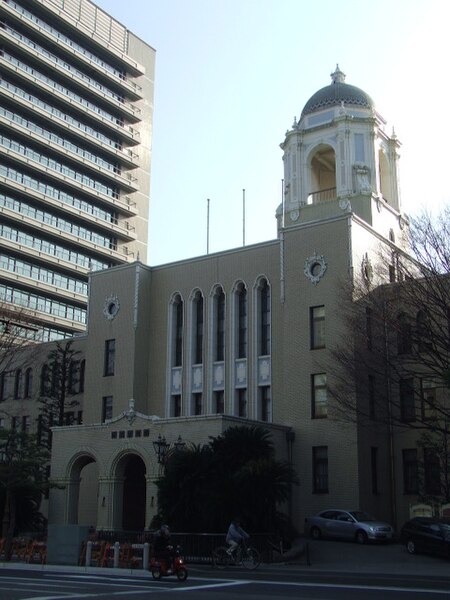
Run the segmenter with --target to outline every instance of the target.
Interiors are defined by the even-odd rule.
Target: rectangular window
[[[178,394],[172,396],[172,415],[173,417],[177,417],[181,416],[181,396],[182,395]]]
[[[260,337],[260,355],[270,355],[271,334],[270,327],[271,323],[270,320],[271,316],[270,305],[270,289],[267,281],[264,281],[260,294],[260,300],[261,304],[260,309],[261,326]]]
[[[194,414],[197,415],[201,415],[202,413],[202,393],[194,393],[193,396]]]
[[[219,414],[223,414],[224,412],[224,391],[216,391],[214,394],[215,399],[215,403],[216,413]]]
[[[328,447],[325,446],[312,447],[313,469],[313,493],[328,493]]]
[[[114,375],[115,363],[115,339],[105,340],[105,345],[104,368],[104,376],[110,376]]]
[[[321,373],[319,374],[313,374],[311,377],[312,412],[312,418],[327,418],[327,377],[325,373]]]
[[[372,348],[372,343],[373,339],[372,328],[373,322],[372,315],[372,311],[371,309],[367,307],[365,311],[366,317],[366,329],[367,347],[370,351]]]
[[[104,396],[102,400],[102,422],[112,419],[113,413],[113,396]]]
[[[406,379],[400,380],[399,393],[400,391],[400,406],[401,420],[404,422],[411,422],[416,420],[416,413],[414,391],[414,387],[413,378]]]
[[[417,453],[417,449],[403,449],[402,453],[403,463],[403,486],[405,494],[417,494],[419,491],[418,462]]]
[[[18,429],[20,425],[20,418],[17,416],[13,416],[11,419],[11,429]]]
[[[0,419],[0,430],[3,429],[5,429],[5,420],[2,416]]]
[[[318,306],[316,307],[310,307],[310,345],[311,349],[319,349],[325,347],[325,306]]]
[[[436,403],[437,387],[436,382],[432,379],[421,379],[420,383],[421,385],[421,398],[422,418],[425,420],[436,418]]]
[[[424,473],[425,493],[430,495],[441,496],[440,465],[439,457],[433,448],[424,448]]]
[[[369,411],[369,415],[371,419],[375,419],[376,416],[375,401],[376,396],[375,391],[375,379],[373,375],[368,375],[368,393]]]
[[[392,264],[388,266],[389,277],[389,281],[390,283],[394,283],[396,280],[396,272],[395,265]]]
[[[260,395],[261,403],[260,401],[261,413],[261,420],[267,422],[271,422],[271,390],[270,386],[261,386],[260,389]]]
[[[75,422],[75,415],[74,411],[69,411],[64,413],[64,424],[67,425],[73,425]]]
[[[243,388],[239,388],[237,391],[238,399],[238,416],[246,418],[247,416],[247,389]]]
[[[28,433],[30,432],[31,426],[31,421],[30,416],[22,416],[22,431]]]
[[[371,474],[372,494],[378,494],[378,447],[371,447]]]
[[[359,133],[355,133],[354,135],[355,149],[355,161],[358,162],[365,163],[364,142],[364,134]]]

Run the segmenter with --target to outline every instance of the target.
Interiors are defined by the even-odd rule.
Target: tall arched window
[[[175,300],[174,307],[174,329],[173,366],[181,366],[182,364],[183,331],[183,303],[181,297],[178,295]]]
[[[44,364],[41,369],[40,386],[40,392],[41,396],[46,396],[49,392],[51,388],[51,375],[49,366],[46,364]]]
[[[215,299],[215,361],[224,361],[225,339],[225,294],[221,288]]]
[[[193,360],[194,364],[203,364],[203,343],[204,331],[203,308],[203,298],[200,292],[197,292],[194,298],[193,307],[193,315],[194,319],[193,330],[194,337]]]
[[[82,393],[84,392],[85,378],[85,359],[84,359],[80,361],[79,370],[79,392]]]
[[[419,310],[416,317],[416,321],[417,343],[419,352],[425,352],[430,350],[431,348],[430,325],[428,316],[425,310]]]
[[[243,284],[237,291],[237,358],[247,358],[247,332],[248,328],[247,321],[247,290]]]
[[[15,373],[14,394],[14,399],[21,399],[23,394],[23,372],[21,369],[17,369]]]
[[[406,354],[410,353],[412,349],[411,334],[411,326],[408,317],[405,313],[399,313],[397,321],[397,338],[398,354]]]
[[[25,373],[24,388],[24,398],[30,398],[32,394],[33,382],[33,371],[31,367],[27,368]]]
[[[259,351],[260,355],[270,355],[271,333],[271,325],[270,312],[271,314],[270,289],[267,280],[264,279],[261,284],[259,292],[260,296],[259,330],[259,340],[260,344]]]

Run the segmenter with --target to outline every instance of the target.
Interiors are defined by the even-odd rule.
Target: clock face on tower
[[[103,309],[103,314],[106,319],[111,320],[115,318],[119,311],[120,307],[120,303],[118,297],[115,295],[111,295],[106,298]]]

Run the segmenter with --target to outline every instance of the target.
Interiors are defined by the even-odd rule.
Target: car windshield
[[[376,521],[376,519],[371,515],[365,512],[361,511],[352,511],[348,514],[350,514],[354,517],[356,521],[362,522],[371,521]]]

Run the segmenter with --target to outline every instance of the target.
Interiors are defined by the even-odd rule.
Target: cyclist
[[[251,536],[241,527],[241,521],[239,518],[235,518],[230,524],[227,533],[226,538],[226,542],[229,546],[227,553],[231,556],[235,550],[239,545],[242,541],[247,539]]]

